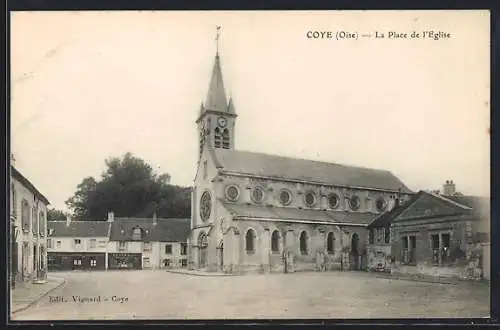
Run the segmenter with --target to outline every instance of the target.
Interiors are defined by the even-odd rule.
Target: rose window
[[[287,190],[282,190],[280,193],[279,197],[280,203],[284,205],[288,205],[291,201],[291,195],[289,191]]]
[[[355,211],[359,209],[360,205],[360,200],[358,196],[354,195],[349,200],[349,205],[351,209]]]
[[[312,192],[307,192],[305,196],[305,204],[309,207],[315,206],[314,205],[316,201],[316,198],[314,193]]]
[[[339,203],[339,199],[338,195],[334,194],[330,194],[328,197],[328,201],[330,208],[334,209],[338,207]]]
[[[236,201],[239,197],[239,191],[237,187],[235,186],[228,186],[226,190],[226,196],[228,200],[232,201]]]
[[[260,203],[263,201],[264,197],[264,192],[262,188],[258,187],[257,187],[253,189],[251,196],[254,202],[259,203]]]
[[[211,197],[209,192],[205,191],[202,196],[200,202],[200,215],[202,220],[205,221],[210,217],[211,209]]]

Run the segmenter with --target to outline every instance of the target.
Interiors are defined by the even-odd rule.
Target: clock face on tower
[[[222,117],[219,117],[218,120],[218,125],[221,127],[225,127],[227,123],[227,122],[226,118]]]

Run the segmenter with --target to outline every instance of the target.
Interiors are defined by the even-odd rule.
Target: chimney
[[[71,218],[69,214],[67,214],[66,217],[66,226],[70,226],[71,220]]]
[[[153,225],[155,226],[157,223],[157,215],[155,211],[153,214]]]
[[[443,186],[443,195],[445,195],[450,196],[455,194],[456,190],[455,183],[452,181],[454,180],[446,180],[445,184]]]
[[[108,212],[108,216],[107,221],[109,222],[113,222],[114,220],[114,212],[110,211],[112,212]]]

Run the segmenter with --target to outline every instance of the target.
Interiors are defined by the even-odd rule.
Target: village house
[[[48,264],[49,270],[74,270],[78,269],[95,270],[100,270],[107,269],[107,249],[109,237],[110,224],[105,221],[74,221],[68,216],[66,221],[48,221],[48,228],[47,248],[48,252]]]
[[[10,166],[10,216],[11,250],[11,279],[13,284],[17,281],[27,281],[32,280],[38,282],[46,281],[47,263],[46,233],[47,229],[47,208],[49,201],[34,185],[13,166]]]
[[[490,280],[490,258],[489,254],[490,244],[490,203],[487,197],[465,196],[456,192],[454,182],[449,180],[444,185],[442,193],[421,191],[411,198],[406,204],[400,205],[376,218],[368,227],[369,231],[369,239],[367,247],[368,259],[368,266],[370,270],[386,271],[395,274],[407,274],[476,279],[484,278]]]
[[[189,219],[158,218],[154,214],[152,218],[115,218],[111,211],[108,215],[108,222],[111,223],[110,237],[107,252],[108,250],[109,269],[147,269],[178,268],[187,267],[188,261],[188,247],[187,240],[189,232]]]
[[[78,270],[135,269],[154,269],[187,267],[188,261],[188,248],[187,239],[189,231],[189,219],[157,218],[155,214],[152,218],[127,218],[115,217],[113,212],[109,212],[107,221],[73,221],[68,217],[66,221],[49,221],[49,265],[51,270]]]

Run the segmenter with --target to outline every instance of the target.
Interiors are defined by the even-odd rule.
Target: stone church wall
[[[369,212],[378,213],[376,206],[376,200],[383,197],[388,206],[391,200],[395,198],[395,194],[390,192],[384,192],[356,189],[347,189],[339,187],[317,185],[317,184],[300,183],[266,179],[250,178],[226,175],[218,183],[215,191],[218,198],[226,199],[225,192],[227,187],[233,185],[237,187],[240,193],[238,200],[234,203],[248,203],[256,205],[297,208],[324,210],[339,210],[352,211],[349,206],[345,196],[356,194],[360,200],[360,206],[357,212]],[[263,188],[264,194],[264,198],[260,203],[256,203],[251,197],[252,188],[259,187]],[[279,198],[281,190],[288,190],[291,194],[291,201],[283,206]],[[306,205],[305,200],[305,195],[309,192],[313,192],[315,196],[315,202],[313,206]],[[329,203],[328,198],[332,194],[338,195],[338,204],[334,207]],[[409,196],[406,195],[401,197],[408,200]]]
[[[365,269],[365,252],[366,229],[362,227],[350,227],[341,229],[336,226],[322,226],[311,224],[253,221],[245,221],[239,220],[234,222],[240,233],[239,248],[239,258],[238,273],[245,273],[256,272],[260,273],[271,272],[284,272],[286,267],[287,272],[326,270],[346,270],[353,269],[354,265],[351,254],[351,236],[356,233],[359,237],[358,244],[359,255],[356,269]],[[255,234],[254,241],[255,251],[247,251],[246,241],[248,230],[253,230]],[[271,251],[271,236],[276,229],[279,233],[279,251]],[[331,232],[335,235],[334,249],[330,254],[327,250],[327,235]],[[307,253],[300,250],[300,235],[304,230],[307,234]]]

